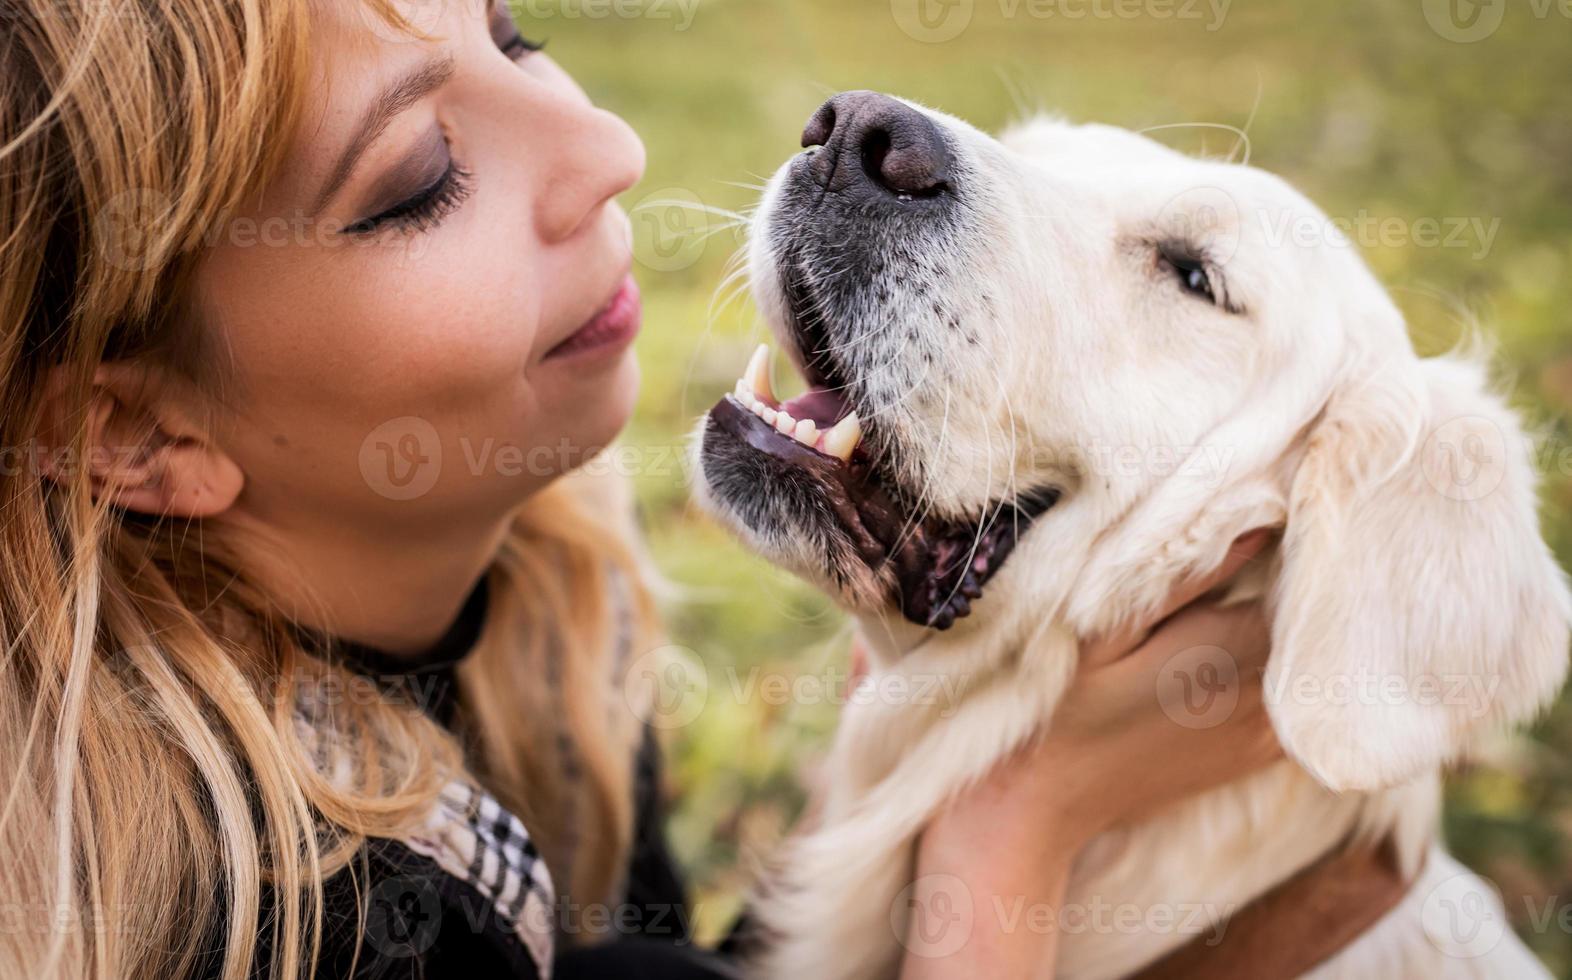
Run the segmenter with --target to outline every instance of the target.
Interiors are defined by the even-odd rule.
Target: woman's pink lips
[[[641,325],[642,312],[639,288],[630,273],[625,277],[609,303],[581,328],[546,353],[545,359],[550,360],[614,348],[623,348],[635,338]]]

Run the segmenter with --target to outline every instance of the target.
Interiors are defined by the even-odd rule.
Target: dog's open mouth
[[[756,351],[732,393],[723,397],[709,413],[705,438],[731,438],[767,458],[771,465],[759,471],[761,481],[777,478],[800,485],[805,481],[875,578],[888,583],[905,618],[920,625],[943,631],[971,612],[971,603],[981,597],[985,585],[1006,560],[1024,529],[1057,500],[1058,492],[1048,491],[994,504],[973,520],[946,520],[924,514],[890,478],[864,439],[864,422],[848,402],[845,386],[813,377],[805,394],[783,402],[775,397],[769,371],[770,351],[766,344]],[[741,492],[764,494],[778,488],[759,485]]]

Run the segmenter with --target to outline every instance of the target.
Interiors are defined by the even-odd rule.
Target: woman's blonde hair
[[[78,467],[40,468],[32,451],[49,396],[84,409],[59,445],[83,459],[94,368],[106,360],[143,360],[203,381],[202,344],[188,302],[204,239],[276,172],[296,124],[308,72],[308,0],[2,0],[0,31],[0,444],[8,448],[1,468],[0,665],[0,842],[11,921],[0,923],[0,976],[182,976],[219,948],[226,978],[250,976],[262,932],[275,977],[309,975],[320,942],[323,877],[354,867],[365,837],[405,833],[422,819],[445,780],[462,769],[461,742],[414,708],[381,698],[342,698],[332,710],[352,778],[326,778],[296,723],[301,691],[339,679],[338,668],[308,655],[239,561],[240,545],[198,522],[137,519],[96,500]],[[524,506],[490,575],[492,607],[478,650],[460,669],[461,732],[471,751],[471,772],[530,826],[559,886],[580,902],[614,901],[631,834],[631,753],[640,730],[631,713],[607,706],[618,694],[615,632],[641,637],[654,628],[629,526],[608,520],[577,477],[540,493]],[[365,0],[389,24],[404,24],[384,0]],[[265,912],[258,896],[268,887],[276,899]]]

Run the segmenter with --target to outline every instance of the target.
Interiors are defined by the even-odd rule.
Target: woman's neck
[[[246,555],[247,568],[276,601],[282,613],[300,626],[395,655],[419,656],[446,634],[477,583],[493,562],[511,523],[510,517],[489,526],[464,527],[452,522],[439,531],[422,532],[407,526],[380,529],[349,525],[279,527],[277,522],[268,522],[266,537],[282,546],[283,555]]]

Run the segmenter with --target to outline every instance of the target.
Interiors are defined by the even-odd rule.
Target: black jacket
[[[397,840],[373,839],[365,848],[363,861],[324,882],[324,934],[316,977],[362,980],[416,980],[420,978],[537,978],[542,973],[516,930],[472,881],[449,873],[438,862]],[[615,940],[573,949],[559,931],[572,909],[564,904],[553,910],[559,927],[552,973],[559,980],[586,978],[725,978],[739,976],[726,955],[694,946],[684,882],[666,846],[659,745],[647,732],[635,765],[635,831],[624,902],[616,911]],[[417,658],[395,658],[363,646],[302,634],[305,641],[381,684],[396,687],[417,678],[421,706],[436,720],[451,727],[454,714],[454,671],[477,639],[486,609],[486,586],[482,581],[447,636],[427,654]],[[204,952],[196,977],[219,978],[223,953],[221,932]],[[259,925],[259,945],[253,976],[266,978],[271,956],[271,930]],[[261,924],[270,921],[271,895],[263,893]]]

